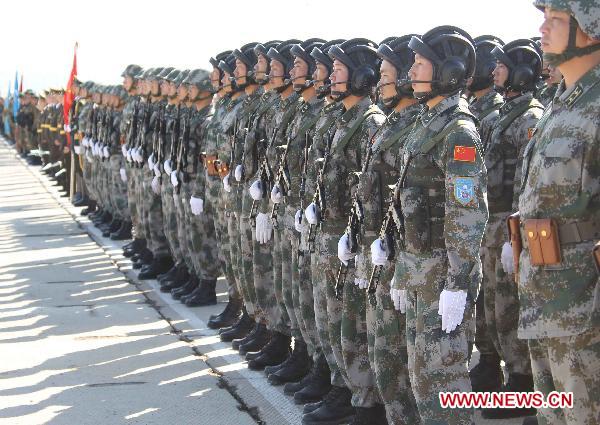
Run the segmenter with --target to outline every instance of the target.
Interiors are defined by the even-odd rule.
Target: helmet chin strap
[[[330,87],[331,87],[331,92],[330,90],[331,95],[334,100],[334,101],[338,102],[344,99],[350,95],[350,92],[347,88],[344,92],[333,90],[333,86],[334,87],[339,84],[346,84],[350,81],[347,80],[343,81],[332,83]]]
[[[573,16],[570,16],[569,31],[569,37],[567,47],[561,54],[547,53],[543,53],[543,59],[546,64],[556,67],[574,58],[588,55],[600,49],[600,43],[599,43],[585,47],[576,47],[576,33],[579,25]]]

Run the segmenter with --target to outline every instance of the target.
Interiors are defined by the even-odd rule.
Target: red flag
[[[75,43],[73,63],[66,90],[64,96],[63,117],[65,126],[70,125],[70,112],[74,99],[74,95],[72,89],[73,82],[77,75],[77,59],[76,55],[77,53],[78,43]],[[70,131],[67,131],[67,142],[70,147],[71,141]]]
[[[21,76],[19,89],[19,93],[22,93],[23,91],[23,73]]]
[[[476,147],[460,146],[454,146],[454,160],[456,161],[471,162],[475,162],[476,158]]]

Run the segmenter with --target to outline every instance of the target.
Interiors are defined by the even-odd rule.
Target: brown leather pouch
[[[216,155],[209,155],[203,154],[202,157],[203,162],[205,169],[206,169],[209,176],[215,176],[219,175],[219,173],[217,169],[218,164]]]
[[[593,250],[593,254],[597,270],[600,275],[600,240],[595,246]]]
[[[227,163],[223,161],[217,160],[217,164],[216,168],[219,176],[220,178],[224,178],[227,174],[229,174],[230,169],[228,164]]]
[[[525,221],[524,226],[529,248],[531,260],[531,264],[537,266],[558,264],[561,262],[560,247],[560,243],[557,224],[553,219],[530,219]]]
[[[520,216],[518,212],[511,215],[507,218],[507,225],[509,234],[509,238],[512,249],[513,254],[514,272],[515,282],[519,283],[518,282],[520,256],[522,249],[522,243],[520,227]]]

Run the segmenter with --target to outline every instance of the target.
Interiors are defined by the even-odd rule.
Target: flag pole
[[[71,135],[70,130],[67,134],[69,143],[70,159],[71,160],[69,193],[71,202],[74,202],[76,186],[76,175],[75,171],[76,167],[76,162],[74,150],[74,146]],[[76,41],[74,49],[74,62],[73,67],[75,71],[72,70],[70,78],[70,83],[68,88],[70,91],[72,84],[73,80],[74,72],[76,73],[76,56],[78,45]],[[69,119],[69,125],[71,124]]]

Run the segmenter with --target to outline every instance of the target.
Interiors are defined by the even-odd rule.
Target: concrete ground
[[[211,307],[188,308],[159,291],[157,281],[138,281],[129,261],[122,256],[121,243],[108,240],[63,197],[56,186],[34,167],[30,167],[16,156],[13,150],[0,140],[0,425],[35,424],[177,424],[237,425],[252,424],[301,424],[301,409],[278,388],[269,385],[263,373],[248,370],[243,359],[206,326],[209,315],[222,311],[227,298],[225,282],[220,278],[218,286],[219,304]],[[476,423],[483,425],[518,425],[523,421],[484,421],[478,413]]]

